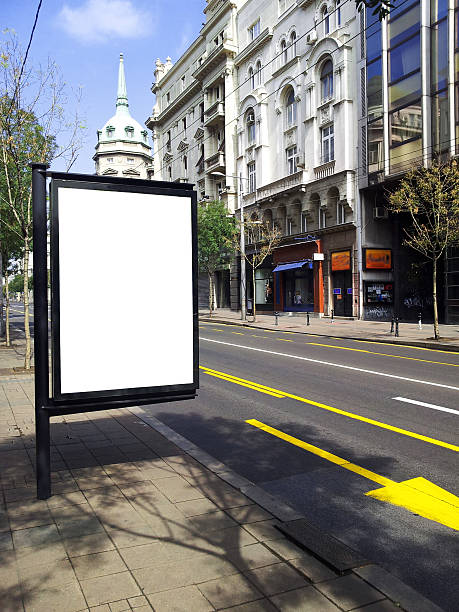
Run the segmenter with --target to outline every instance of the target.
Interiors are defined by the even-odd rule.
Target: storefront
[[[353,293],[352,270],[351,250],[343,250],[330,253],[330,267],[333,297],[333,310],[335,316],[352,316],[353,312]]]
[[[364,295],[364,320],[390,320],[394,315],[394,282],[382,276],[392,276],[392,251],[389,249],[381,249],[365,248],[363,254],[364,270],[366,274],[366,278],[363,283]],[[372,277],[368,278],[370,272]]]

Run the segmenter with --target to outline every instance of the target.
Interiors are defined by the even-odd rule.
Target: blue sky
[[[94,163],[92,159],[97,138],[96,133],[115,112],[115,108],[119,54],[123,52],[131,114],[141,125],[152,112],[154,97],[150,90],[154,77],[155,60],[159,56],[163,62],[168,54],[174,63],[198,34],[205,19],[203,12],[206,0],[43,0],[29,58],[34,65],[45,63],[49,56],[59,65],[67,84],[75,89],[82,86],[82,108],[86,126],[86,143],[71,171],[86,173],[94,173]],[[14,29],[23,47],[27,45],[39,0],[1,0],[0,5],[0,27]],[[58,163],[51,167],[57,170],[62,169]]]

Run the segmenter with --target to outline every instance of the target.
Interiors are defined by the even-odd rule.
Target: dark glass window
[[[422,135],[422,116],[421,101],[417,100],[408,106],[395,111],[390,114],[390,120],[391,132],[390,145],[395,146],[399,145],[411,139],[418,138]]]
[[[389,24],[389,33],[390,47],[393,47],[398,44],[403,40],[412,35],[419,32],[420,26],[420,12],[419,5],[416,5],[394,18],[392,18]]]
[[[431,0],[431,23],[434,23],[442,18],[447,16],[448,12],[448,0]]]
[[[432,142],[434,154],[439,154],[445,152],[449,149],[449,112],[448,93],[446,89],[443,91],[438,93],[432,97]]]
[[[370,61],[381,55],[382,51],[381,31],[379,27],[377,30],[374,26],[367,32],[366,44],[367,52],[367,60]]]
[[[333,96],[333,65],[331,60],[327,60],[324,64],[321,73],[321,89],[322,99],[326,99]]]
[[[383,169],[384,149],[384,140],[383,136],[384,132],[382,119],[379,119],[368,124],[368,173],[379,171]]]
[[[431,88],[432,92],[442,89],[447,86],[448,74],[448,24],[447,20],[443,20],[443,21],[431,27]]]
[[[390,81],[395,81],[416,70],[420,70],[420,34],[418,34],[396,47],[396,48],[390,50],[389,54],[390,72]]]
[[[409,5],[409,2],[405,2],[401,1],[403,2],[397,2],[391,3],[395,6],[391,9],[390,14],[390,19],[393,20],[399,16],[401,14],[409,10],[414,6],[418,6],[419,8],[419,2],[411,3],[413,4]]]
[[[367,96],[368,118],[370,120],[378,116],[382,115],[383,110],[382,89],[382,62],[380,58],[367,66]]]
[[[401,106],[404,106],[410,103],[421,95],[421,75],[419,71],[409,77],[400,81],[389,87],[389,92],[390,110],[393,110]]]

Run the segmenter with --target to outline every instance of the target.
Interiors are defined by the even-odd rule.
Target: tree
[[[237,231],[233,234],[232,241],[233,248],[241,255],[251,267],[252,271],[252,284],[254,293],[253,298],[253,322],[256,322],[255,276],[256,269],[261,266],[267,257],[273,252],[275,248],[280,242],[281,232],[278,227],[269,223],[256,220],[248,220],[243,223],[239,222],[237,227]],[[250,248],[241,252],[240,241],[240,232],[245,230],[246,238],[245,242]],[[243,295],[240,300],[244,299]]]
[[[229,246],[234,233],[235,223],[234,219],[229,213],[224,203],[220,201],[212,201],[205,204],[201,202],[198,206],[198,257],[199,269],[207,273],[209,281],[209,316],[211,316],[214,309],[214,276],[217,269],[225,260],[228,256]]]
[[[72,166],[82,145],[82,133],[83,127],[77,112],[71,120],[67,120],[64,108],[68,101],[66,86],[55,63],[49,60],[45,68],[35,69],[28,64],[15,36],[7,32],[10,37],[0,43],[0,187],[0,222],[8,232],[20,239],[24,274],[24,315],[26,346],[24,368],[30,369],[31,349],[29,299],[29,262],[32,245],[32,223],[31,162],[50,163],[52,159],[63,158],[67,171]]]
[[[420,253],[428,260],[432,261],[432,288],[434,319],[434,338],[439,339],[437,292],[437,268],[439,259],[443,256],[447,247],[459,243],[459,169],[457,161],[453,160],[448,164],[433,163],[429,168],[421,167],[411,171],[405,176],[396,190],[389,195],[390,209],[396,213],[407,213],[410,217],[411,224],[405,231],[406,236],[404,243]]]
[[[396,1],[386,0],[355,0],[356,6],[359,11],[364,10],[364,7],[367,8],[373,9],[373,15],[377,14],[380,21],[389,14],[390,9],[396,7]]]

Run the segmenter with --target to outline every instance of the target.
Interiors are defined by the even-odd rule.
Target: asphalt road
[[[459,586],[457,567],[459,556],[458,531],[396,504],[393,495],[388,502],[365,495],[388,485],[421,477],[458,496],[459,404],[459,354],[453,353],[284,332],[272,332],[211,323],[200,323],[201,386],[196,401],[149,406],[149,412],[242,475],[301,511],[310,521],[384,567],[443,608],[451,612],[459,609]],[[268,432],[246,422],[252,418],[274,429]]]

